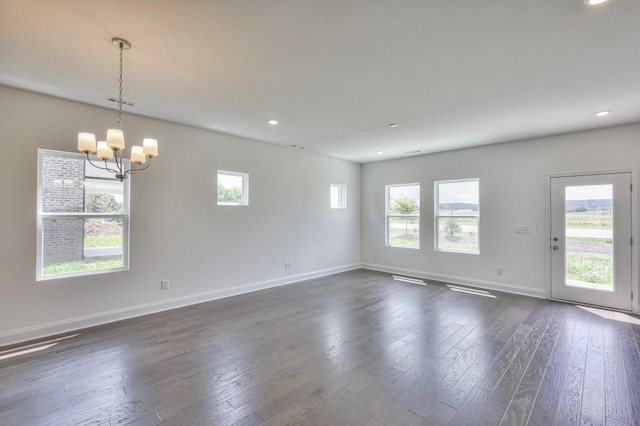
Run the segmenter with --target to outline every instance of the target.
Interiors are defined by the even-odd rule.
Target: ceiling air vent
[[[136,103],[123,100],[122,102],[123,106],[127,106],[132,107],[136,105]],[[107,97],[107,100],[114,103],[119,103],[118,98],[114,97]]]

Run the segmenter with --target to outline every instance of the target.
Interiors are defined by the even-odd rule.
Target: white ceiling
[[[137,104],[125,111],[282,145],[300,145],[311,151],[361,163],[399,157],[412,150],[428,153],[640,121],[640,0],[613,0],[598,7],[588,7],[580,0],[172,0],[1,0],[0,5],[0,84],[7,85],[115,109],[105,98],[117,95],[118,50],[109,41],[115,35],[129,40],[134,47],[124,55],[124,98]],[[613,112],[599,119],[593,113],[607,108]],[[271,117],[281,122],[275,127],[265,123]]]

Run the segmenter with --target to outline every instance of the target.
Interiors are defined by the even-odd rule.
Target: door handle
[[[557,250],[555,251],[559,250],[559,246],[552,246],[553,250]]]

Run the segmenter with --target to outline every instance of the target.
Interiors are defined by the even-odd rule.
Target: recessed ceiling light
[[[376,151],[376,154],[380,155],[383,154],[383,151]]]
[[[266,122],[270,125],[274,126],[278,124],[278,120],[272,119],[270,119]]]
[[[399,124],[398,123],[391,123],[387,126],[391,128],[395,128],[399,127]]]
[[[602,4],[608,2],[608,0],[584,0],[585,4],[590,6],[594,6]]]
[[[596,116],[599,117],[603,117],[608,115],[612,112],[609,110],[603,110],[595,113]]]

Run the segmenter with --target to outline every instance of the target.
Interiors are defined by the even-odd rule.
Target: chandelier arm
[[[120,150],[116,149],[114,154],[116,166],[117,166],[117,174],[120,175],[124,175],[123,171],[124,167],[123,150],[119,149]]]
[[[92,166],[99,169],[105,170],[112,173],[117,173],[117,171],[112,169],[108,167],[107,162],[107,160],[104,160],[105,164],[105,167],[100,166],[92,162],[90,156],[88,152],[86,152],[87,159]]]
[[[152,156],[147,156],[147,161],[144,163],[147,164],[143,167],[142,168],[138,165],[136,165],[136,168],[127,170],[124,174],[129,174],[133,175],[140,171],[142,171],[146,169],[150,166]]]
[[[103,160],[105,164],[105,167],[98,167],[100,168],[107,171],[111,173],[117,174],[118,172],[118,170],[108,167],[108,160],[104,159],[106,160]]]

